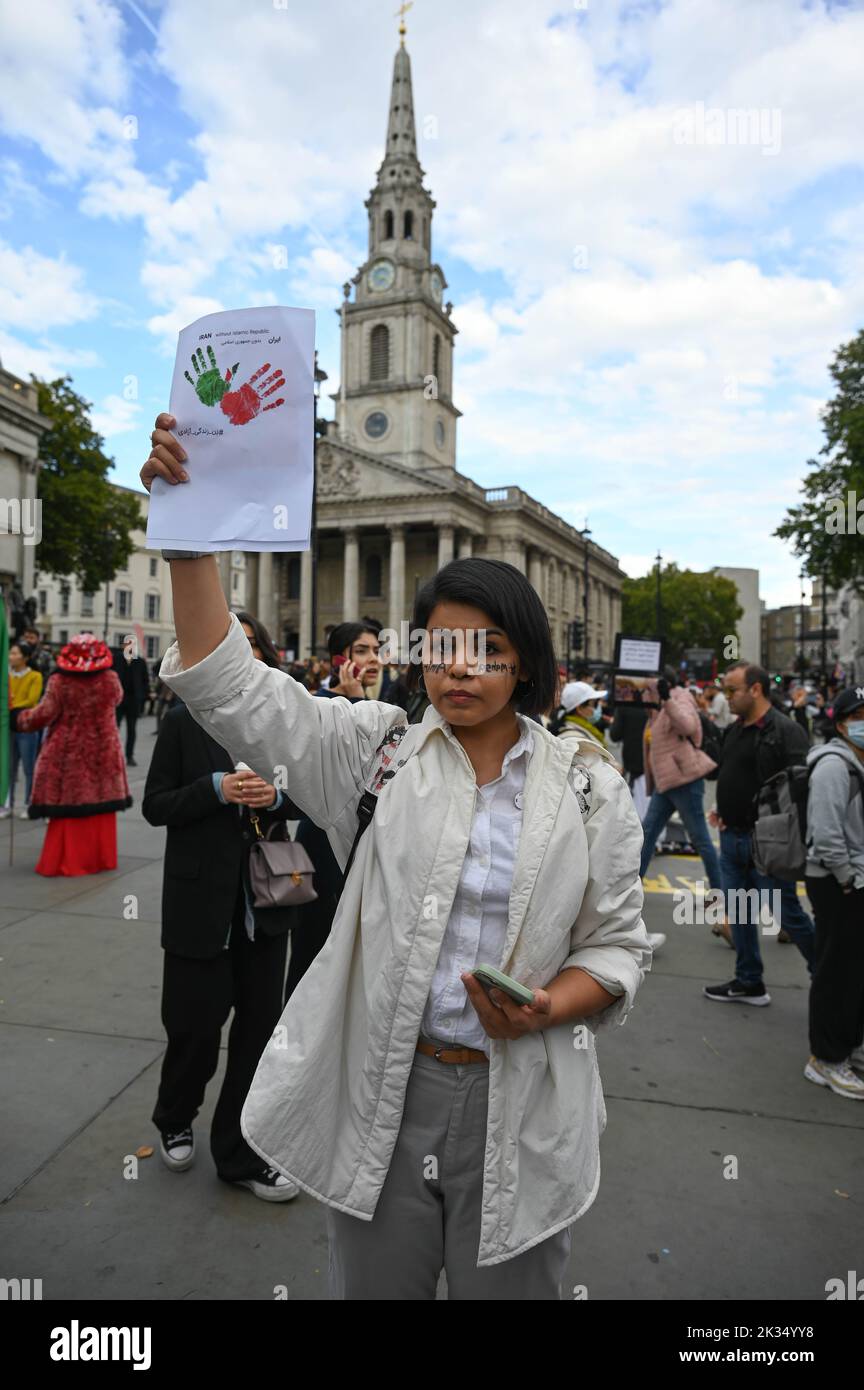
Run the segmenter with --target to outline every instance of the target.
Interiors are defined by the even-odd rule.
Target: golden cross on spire
[[[407,0],[407,3],[402,3],[396,13],[396,16],[400,18],[400,23],[399,30],[401,46],[404,46],[404,38],[407,32],[405,24],[405,15],[413,6],[413,0]]]

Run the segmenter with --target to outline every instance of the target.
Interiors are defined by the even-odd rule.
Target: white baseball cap
[[[587,702],[606,698],[608,691],[604,690],[597,690],[586,682],[577,681],[569,682],[564,686],[561,697],[561,705],[566,711],[570,712]]]

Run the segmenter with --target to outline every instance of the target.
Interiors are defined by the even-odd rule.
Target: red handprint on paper
[[[228,390],[222,398],[219,405],[233,425],[243,425],[250,422],[263,410],[272,410],[284,404],[284,397],[267,404],[263,402],[286,384],[281,368],[277,368],[261,382],[264,374],[271,371],[271,363],[265,363],[243,386],[235,390]]]

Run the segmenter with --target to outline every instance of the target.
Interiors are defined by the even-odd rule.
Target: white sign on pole
[[[621,637],[620,655],[618,669],[623,671],[644,672],[659,672],[661,645],[660,641],[648,639],[634,639]]]

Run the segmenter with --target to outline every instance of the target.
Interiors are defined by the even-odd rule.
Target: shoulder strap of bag
[[[374,817],[378,799],[378,795],[367,788],[363,793],[358,803],[357,811],[358,825],[346,865],[343,874],[343,880],[347,879],[348,875],[353,864],[360,840]],[[413,755],[409,753],[402,763],[393,768],[388,777],[388,781],[392,779],[398,770]],[[374,785],[379,775],[381,765],[380,760],[369,780]],[[390,741],[392,733],[391,729],[381,746],[382,748]]]

